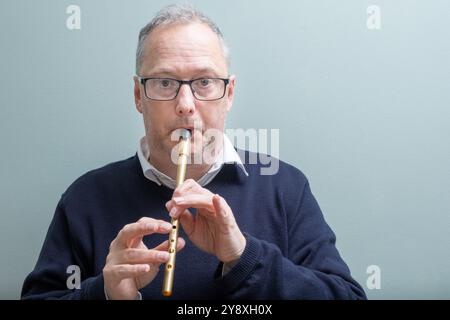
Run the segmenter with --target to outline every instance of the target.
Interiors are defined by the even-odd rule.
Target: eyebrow
[[[160,68],[153,71],[151,71],[149,77],[158,76],[166,76],[177,78],[177,75],[175,69],[164,68]],[[195,70],[193,74],[195,75],[204,74],[210,74],[215,76],[219,76],[217,72],[214,69],[210,68],[200,68],[202,69]]]

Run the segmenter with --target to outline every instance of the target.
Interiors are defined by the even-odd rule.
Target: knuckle
[[[136,255],[134,251],[130,249],[126,249],[124,252],[124,257],[126,261],[133,261],[134,258],[135,260]]]
[[[141,224],[145,226],[147,223],[151,223],[155,221],[155,219],[148,217],[143,217],[141,218],[136,222],[141,225]]]
[[[152,260],[158,260],[159,258],[159,251],[157,250],[149,250],[148,254],[148,258]]]
[[[186,190],[195,190],[199,188],[200,187],[196,181],[192,179],[188,179],[187,181],[186,179]]]
[[[123,229],[124,231],[128,233],[128,232],[132,231],[133,227],[134,224],[132,223],[125,225]]]
[[[137,222],[136,226],[139,231],[143,230],[145,227],[145,223],[142,221],[138,222]]]
[[[139,230],[144,233],[144,232],[149,231],[154,231],[154,230],[157,225],[155,222],[156,221],[146,221],[148,222],[143,222],[139,223]]]
[[[130,224],[128,224],[124,226],[119,232],[119,236],[124,236],[124,234],[128,233],[131,227]]]
[[[114,248],[116,243],[116,239],[115,239],[112,241],[111,242],[109,246],[109,252],[115,251],[114,250]]]
[[[126,272],[125,268],[122,266],[117,266],[115,269],[115,274],[120,277],[121,277],[125,276]]]
[[[105,274],[110,274],[111,272],[111,270],[109,266],[107,265],[105,265],[102,271],[104,275]]]
[[[105,267],[109,265],[110,263],[111,265],[112,257],[111,253],[109,253],[106,258],[105,261]]]

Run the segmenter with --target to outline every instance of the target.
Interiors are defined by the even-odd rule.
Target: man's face
[[[176,24],[160,27],[152,31],[145,44],[141,68],[139,74],[142,77],[172,78],[180,80],[190,80],[200,78],[228,78],[227,64],[218,37],[207,25],[198,23],[190,24]],[[223,98],[215,101],[199,101],[193,95],[189,85],[182,85],[176,98],[171,101],[157,101],[146,98],[143,87],[135,78],[135,99],[137,110],[143,114],[147,140],[152,153],[166,153],[170,155],[172,149],[177,143],[172,136],[175,129],[183,128],[201,127],[201,130],[192,130],[192,146],[190,151],[199,153],[211,142],[210,138],[203,135],[208,129],[215,129],[223,132],[227,113],[231,109],[235,82],[235,77],[231,76],[230,81]]]

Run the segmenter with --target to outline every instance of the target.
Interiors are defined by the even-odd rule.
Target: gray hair
[[[200,22],[206,24],[218,36],[227,65],[228,67],[230,63],[229,53],[229,49],[226,44],[222,33],[216,24],[208,17],[196,9],[192,5],[184,4],[173,4],[162,8],[149,23],[140,30],[138,44],[136,52],[136,75],[138,73],[142,64],[142,60],[144,51],[144,45],[145,41],[152,31],[159,26],[163,26],[178,23],[188,24],[195,22]]]

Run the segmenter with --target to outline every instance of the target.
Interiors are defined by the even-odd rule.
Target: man
[[[364,290],[350,277],[350,272],[335,247],[335,236],[326,223],[303,174],[290,165],[280,162],[278,172],[273,175],[260,175],[261,163],[249,164],[244,162],[224,134],[225,120],[233,102],[235,75],[228,76],[228,52],[221,33],[215,24],[201,13],[189,7],[175,5],[164,8],[140,33],[137,52],[134,91],[136,108],[143,116],[146,133],[135,156],[87,173],[74,182],[61,197],[35,269],[25,280],[22,292],[23,299],[59,298],[64,299],[163,299],[161,293],[163,273],[159,267],[168,261],[168,234],[171,229],[170,217],[179,218],[182,228],[179,241],[172,299],[226,298],[231,299],[351,299],[365,298]],[[179,130],[185,128],[192,133],[191,156],[210,154],[213,161],[193,161],[188,165],[186,181],[175,190],[176,164],[172,156]],[[68,266],[79,266],[81,282],[78,288],[67,288]],[[244,152],[244,159],[252,155]]]

